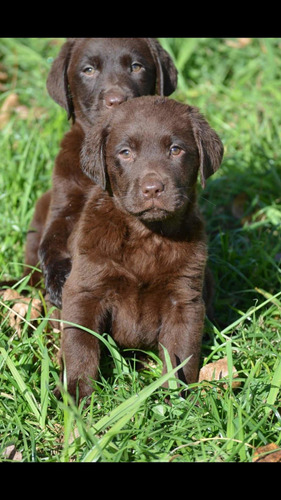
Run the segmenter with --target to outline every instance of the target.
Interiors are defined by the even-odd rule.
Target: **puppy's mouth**
[[[124,211],[144,222],[160,222],[177,217],[187,205],[188,199],[186,196],[178,196],[176,197],[170,196],[168,200],[159,198],[143,201],[145,200],[136,200],[132,203],[131,199],[124,197],[120,199],[120,197],[115,197],[115,203]]]
[[[154,200],[153,199],[150,203],[146,203],[142,210],[136,211],[135,210],[131,211],[131,214],[143,221],[162,221],[174,215],[174,210],[170,210],[160,205],[163,205]]]
[[[135,214],[134,215],[140,219],[146,221],[161,221],[166,219],[174,213],[161,208],[156,207],[152,207],[150,208]]]

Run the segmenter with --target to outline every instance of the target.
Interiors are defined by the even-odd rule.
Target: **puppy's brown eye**
[[[87,75],[88,76],[93,76],[95,72],[95,68],[92,66],[88,66],[83,69],[83,73]]]
[[[135,73],[139,72],[142,68],[143,66],[139,63],[132,63],[131,67],[131,71]]]
[[[122,149],[124,150],[120,151],[119,156],[123,159],[128,160],[132,158],[132,151],[131,153],[130,149]]]
[[[183,152],[182,148],[181,148],[178,146],[175,145],[170,148],[170,155],[173,156],[178,156]]]

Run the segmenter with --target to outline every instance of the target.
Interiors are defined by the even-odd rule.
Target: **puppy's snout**
[[[126,94],[118,90],[108,90],[108,91],[104,93],[104,102],[106,107],[110,108],[113,106],[119,105],[127,100],[127,98]]]
[[[144,197],[144,198],[149,199],[158,198],[164,190],[164,185],[161,180],[154,178],[149,178],[145,180],[144,180],[141,185],[141,190]]]

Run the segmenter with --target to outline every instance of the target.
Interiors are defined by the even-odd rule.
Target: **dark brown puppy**
[[[82,165],[85,172],[98,185],[93,185],[80,219],[68,242],[73,265],[63,289],[62,319],[89,328],[98,333],[109,332],[120,346],[131,348],[150,348],[156,345],[164,362],[162,346],[166,347],[174,367],[191,355],[180,376],[188,383],[197,381],[200,350],[205,308],[202,296],[207,250],[204,226],[196,205],[196,186],[198,171],[203,187],[207,178],[219,168],[223,154],[223,147],[219,138],[195,108],[161,97],[141,97],[117,106],[104,127],[95,127],[87,133],[82,152]],[[66,367],[68,389],[74,396],[78,385],[80,397],[90,394],[92,390],[91,380],[97,377],[100,353],[99,341],[96,337],[78,328],[65,325],[62,338],[62,357]]]
[[[39,258],[43,272],[47,291],[53,304],[61,307],[61,289],[71,267],[70,257],[67,248],[67,239],[83,207],[85,199],[93,183],[83,173],[80,167],[80,148],[86,129],[93,125],[100,111],[105,109],[110,113],[115,106],[129,99],[139,96],[153,94],[169,95],[175,90],[177,79],[177,71],[169,55],[155,39],[143,38],[74,38],[68,40],[63,46],[51,69],[47,83],[48,90],[52,98],[65,109],[73,121],[72,127],[61,142],[61,149],[57,158],[53,175],[53,185],[52,190],[44,194],[37,204],[27,239],[25,262],[27,266],[37,266]],[[41,273],[35,272],[30,280],[34,286],[42,277]],[[30,272],[30,267],[26,267],[26,274]]]

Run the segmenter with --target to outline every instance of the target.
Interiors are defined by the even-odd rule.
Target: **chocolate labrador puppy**
[[[219,138],[196,108],[169,99],[154,96],[137,98],[123,103],[115,109],[107,119],[87,131],[81,154],[82,168],[92,182],[82,214],[69,240],[69,250],[72,261],[72,268],[63,288],[62,319],[86,327],[98,333],[109,332],[121,347],[148,349],[157,346],[164,363],[163,346],[167,349],[174,368],[191,355],[180,376],[186,383],[197,381],[205,309],[202,297],[207,253],[205,230],[196,202],[196,187],[198,172],[204,187],[206,179],[220,167],[223,154],[223,146]],[[97,378],[101,348],[97,337],[80,329],[66,324],[62,336],[62,356],[66,369],[68,389],[73,396],[78,390],[81,398],[93,391],[91,380]]]
[[[46,289],[53,304],[61,308],[61,292],[64,281],[71,268],[71,262],[67,246],[67,240],[82,209],[88,192],[92,187],[92,183],[80,167],[80,150],[85,133],[95,122],[100,112],[105,109],[109,114],[116,105],[138,96],[154,94],[169,95],[175,90],[177,81],[177,71],[169,55],[154,38],[70,38],[63,46],[51,69],[47,82],[47,88],[51,97],[66,110],[73,123],[71,129],[64,137],[54,168],[52,189],[46,193],[39,199],[27,238],[25,262],[26,266],[25,274],[30,273],[30,266],[36,266],[39,260],[44,275]],[[41,272],[34,272],[31,278],[31,284],[36,285],[42,278]]]

